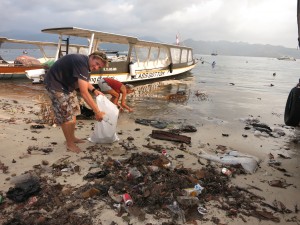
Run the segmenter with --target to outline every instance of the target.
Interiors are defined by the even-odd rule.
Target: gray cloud
[[[192,0],[188,1],[176,0],[169,1],[155,0],[112,0],[108,1],[100,0],[50,0],[46,1],[34,0],[2,0],[0,4],[2,20],[0,32],[5,34],[21,32],[26,33],[40,33],[41,29],[52,27],[73,26],[140,37],[145,36],[152,36],[164,42],[175,42],[175,34],[179,33],[182,39],[191,38],[195,40],[216,41],[220,40],[279,45],[293,47],[297,46],[296,1],[268,0]]]

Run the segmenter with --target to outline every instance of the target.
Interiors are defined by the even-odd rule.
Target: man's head
[[[90,71],[94,71],[99,70],[99,69],[107,66],[109,61],[105,53],[100,51],[96,51],[89,55],[89,63]]]
[[[129,94],[135,91],[134,88],[134,86],[130,84],[126,84],[125,86],[126,88],[126,92]]]

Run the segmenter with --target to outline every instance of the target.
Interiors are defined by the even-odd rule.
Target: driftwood
[[[152,130],[152,132],[151,137],[156,139],[165,140],[173,141],[178,142],[189,144],[191,143],[191,137],[190,137],[183,135],[175,134],[171,132],[158,130]]]

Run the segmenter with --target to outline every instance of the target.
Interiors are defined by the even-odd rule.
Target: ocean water
[[[26,54],[33,57],[37,58],[41,58],[44,56],[42,52],[38,49],[34,48],[26,48],[24,45],[24,48],[11,49],[1,48],[0,51],[0,57],[1,55],[3,59],[7,61],[14,61],[18,56]],[[44,49],[46,56],[50,57],[54,57],[56,50],[54,47],[45,47]]]
[[[297,84],[300,77],[300,61],[282,61],[275,58],[244,57],[226,56],[202,56],[198,55],[195,57],[203,59],[204,63],[200,63],[187,75],[176,79],[165,81],[158,81],[150,84],[147,90],[147,84],[143,86],[148,96],[138,97],[133,98],[137,108],[136,113],[146,117],[170,119],[179,118],[183,119],[192,124],[201,123],[202,120],[226,123],[233,123],[250,116],[255,117],[259,117],[267,123],[283,123],[283,115],[287,97],[291,88]],[[177,91],[185,90],[187,98],[169,99],[168,96],[174,94]],[[215,62],[215,66],[211,67],[213,62]]]
[[[195,68],[189,73],[173,78],[134,83],[136,89],[135,93],[128,96],[129,105],[135,107],[134,118],[159,119],[172,121],[177,120],[185,121],[190,124],[200,124],[206,121],[214,123],[240,123],[241,118],[253,117],[257,117],[261,118],[262,122],[273,124],[283,124],[283,115],[287,97],[291,88],[297,84],[300,77],[300,61],[282,61],[275,58],[243,57],[225,56],[196,55],[196,58],[204,60],[204,63],[199,62]],[[0,80],[0,95],[4,95],[16,98],[35,98],[45,92],[42,84],[32,84],[27,78],[23,79]],[[213,62],[215,62],[215,66],[211,67]]]

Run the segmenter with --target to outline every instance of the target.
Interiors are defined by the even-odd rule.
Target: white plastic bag
[[[104,119],[100,122],[96,122],[94,129],[88,140],[95,143],[112,143],[119,140],[119,139],[116,133],[116,129],[119,112],[119,110],[116,105],[111,102],[106,96],[102,95],[98,95],[96,98],[96,102],[98,106],[99,110],[105,112],[105,114]]]

